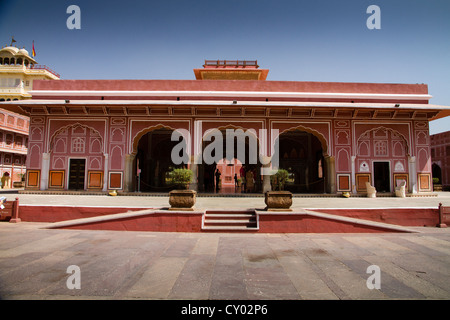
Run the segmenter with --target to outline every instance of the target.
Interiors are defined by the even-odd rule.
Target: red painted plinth
[[[55,222],[99,216],[113,214],[122,213],[130,211],[144,210],[149,208],[136,208],[92,207],[58,206],[31,206],[21,205],[19,208],[19,215],[22,221],[35,222]]]
[[[183,212],[164,210],[151,211],[147,214],[122,217],[118,218],[114,217],[110,219],[64,226],[63,228],[93,230],[183,232],[202,232],[202,224],[203,212],[195,211],[191,212],[187,211]],[[385,232],[403,232],[381,226],[342,220],[329,217],[317,216],[313,214],[298,214],[294,212],[276,213],[265,212],[259,215],[259,229],[254,231],[260,233],[362,233]],[[428,226],[435,227],[439,222],[439,214],[438,209],[407,209],[398,208],[394,209],[319,209],[318,212],[370,221],[374,221],[401,226]],[[123,213],[147,209],[149,208],[120,208],[98,207],[46,206],[26,206],[20,206],[20,216],[22,221],[37,222],[56,222]]]
[[[392,230],[373,226],[364,225],[348,222],[328,219],[314,216],[290,214],[286,214],[280,215],[281,214],[271,215],[265,214],[259,216],[259,232],[264,233],[369,233],[392,232]]]
[[[311,211],[315,211],[353,218],[361,219],[380,222],[402,226],[435,227],[439,222],[439,209],[427,208],[384,208],[379,209],[323,209],[317,210],[311,209]]]
[[[202,213],[180,213],[169,212],[165,213],[154,213],[143,216],[131,217],[127,218],[110,220],[65,227],[63,228],[67,229],[98,230],[132,231],[143,231],[166,232],[200,232],[202,224]]]

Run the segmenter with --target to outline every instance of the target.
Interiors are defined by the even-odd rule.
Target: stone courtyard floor
[[[336,300],[450,299],[450,228],[414,227],[417,233],[343,234],[270,234],[220,233],[175,233],[153,232],[45,229],[47,223],[23,222],[17,224],[0,222],[0,298],[8,300],[111,299],[116,300],[137,299],[191,300]],[[21,195],[7,194],[9,200],[19,195],[21,204],[32,205],[37,203],[75,205],[124,205],[131,199],[94,196],[90,197]],[[447,193],[434,198],[410,199],[352,199],[352,206],[382,206],[435,206],[450,199]],[[256,207],[261,206],[261,198],[233,200],[222,198],[199,198],[199,205],[208,207],[229,204],[233,208],[243,204]],[[295,205],[307,203],[306,207],[337,207],[349,199],[315,199],[294,198]],[[144,202],[165,205],[166,197],[135,197],[134,206],[140,206]],[[76,266],[78,270],[80,289],[68,287],[72,274],[68,271],[69,266]],[[380,271],[379,278],[372,277],[369,266],[377,266]],[[368,284],[379,280],[380,288],[370,289]]]

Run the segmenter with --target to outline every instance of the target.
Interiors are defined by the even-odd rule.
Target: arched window
[[[3,63],[3,58],[0,57],[0,65],[4,64]]]
[[[0,102],[5,101],[5,99],[4,98],[0,98]]]
[[[4,58],[4,65],[9,65],[9,58]]]
[[[24,64],[23,63],[23,59],[22,58],[18,58],[17,60],[17,64],[20,65]]]
[[[78,138],[73,139],[72,144],[72,152],[77,153],[84,153],[85,149],[85,142],[83,138],[80,137]]]
[[[15,64],[15,60],[16,59],[12,58],[10,60],[10,65],[14,65]]]

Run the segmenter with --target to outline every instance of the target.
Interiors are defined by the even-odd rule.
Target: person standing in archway
[[[220,188],[219,186],[220,184],[220,178],[221,174],[219,170],[220,169],[216,169],[215,175],[216,181],[216,190],[217,192]]]

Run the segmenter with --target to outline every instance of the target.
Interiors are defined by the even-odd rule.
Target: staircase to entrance
[[[202,228],[203,231],[227,231],[225,232],[234,231],[258,231],[258,225],[257,216],[255,210],[238,210],[234,211],[226,210],[207,210],[204,215],[204,218]]]

